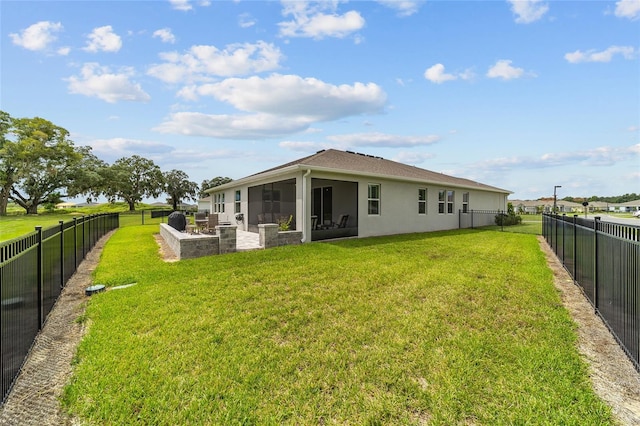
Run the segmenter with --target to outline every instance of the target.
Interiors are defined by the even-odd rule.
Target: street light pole
[[[556,214],[557,214],[557,210],[556,212],[557,206],[556,208],[557,200],[556,202],[557,198],[556,193],[557,188],[561,188],[563,186],[557,185],[555,186],[554,187],[554,198],[553,213]]]

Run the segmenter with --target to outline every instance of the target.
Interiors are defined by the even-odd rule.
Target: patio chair
[[[346,228],[347,223],[349,218],[349,214],[343,214],[339,216],[338,222],[334,224],[334,227],[339,228]]]
[[[215,228],[219,223],[218,215],[216,214],[210,214],[208,217],[206,231],[211,234],[214,234],[216,230]]]
[[[318,218],[316,215],[312,215],[311,218],[311,228],[312,230],[316,230],[318,227]]]
[[[207,220],[206,213],[195,213],[195,217],[194,222],[195,225],[198,230],[205,230],[207,226]]]

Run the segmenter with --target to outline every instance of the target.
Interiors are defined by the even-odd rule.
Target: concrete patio
[[[259,245],[259,234],[257,233],[250,232],[237,229],[236,232],[236,251],[244,251],[260,249],[265,248]]]

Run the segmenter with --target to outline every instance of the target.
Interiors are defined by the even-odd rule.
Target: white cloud
[[[60,22],[41,21],[32,25],[21,31],[21,34],[11,33],[9,35],[13,43],[26,49],[34,51],[39,51],[44,50],[58,38],[54,34],[64,29]]]
[[[165,43],[171,43],[171,44],[175,43],[176,39],[170,28],[164,28],[154,31],[153,36],[154,38],[158,37],[159,38]]]
[[[355,115],[380,112],[385,105],[386,95],[379,86],[372,84],[355,83],[351,85],[332,85],[313,78],[304,79],[298,76],[275,74],[267,78],[251,77],[246,79],[232,78],[218,83],[193,86],[182,89],[185,97],[211,96],[220,101],[225,102],[248,114],[213,115],[191,112],[178,112],[173,114],[164,122],[154,129],[161,132],[238,139],[271,138],[306,131],[315,122],[336,120]]]
[[[630,126],[628,129],[629,132],[636,132],[640,131],[640,126]]]
[[[239,14],[238,23],[241,28],[249,28],[255,25],[257,21],[251,15],[247,13],[244,13],[240,15]]]
[[[202,136],[229,139],[259,139],[279,137],[305,130],[309,125],[309,121],[295,117],[281,117],[271,114],[225,115],[214,115],[192,112],[179,112],[171,114],[169,118],[152,130],[162,133],[180,134],[190,136]]]
[[[417,1],[409,0],[377,0],[377,2],[385,6],[397,11],[398,16],[404,17],[412,15],[419,10],[420,6],[423,1],[415,0]]]
[[[425,78],[433,83],[440,84],[447,81],[455,80],[459,79],[466,80],[471,80],[475,78],[475,74],[472,69],[468,69],[464,71],[455,74],[451,74],[445,73],[445,68],[443,64],[438,63],[425,70],[424,75]]]
[[[345,148],[362,146],[369,147],[411,147],[428,145],[433,144],[441,140],[441,137],[436,135],[414,136],[407,136],[379,133],[375,131],[370,133],[359,133],[339,135],[333,135],[326,138],[330,141],[336,143]]]
[[[310,121],[326,121],[360,114],[381,112],[386,102],[386,95],[382,88],[372,82],[366,84],[357,82],[352,85],[333,85],[314,78],[304,78],[294,75],[274,74],[264,79],[256,76],[245,79],[233,78],[217,83],[201,85],[197,90],[199,96],[212,96],[221,101],[227,102],[242,111],[257,112],[294,117],[303,117]]]
[[[64,47],[60,48],[56,51],[57,53],[58,54],[62,56],[66,56],[70,53],[71,49],[70,47]]]
[[[94,152],[111,158],[117,158],[141,153],[148,154],[160,154],[172,152],[175,149],[171,146],[157,142],[123,138],[113,138],[109,139],[96,139],[86,143],[91,146]]]
[[[640,0],[621,0],[616,3],[615,15],[618,17],[627,18],[633,20],[640,18]]]
[[[439,63],[434,65],[427,69],[424,73],[424,77],[428,80],[434,83],[440,84],[444,82],[457,79],[456,75],[444,73],[445,68],[443,64]]]
[[[525,73],[523,69],[511,66],[512,60],[498,60],[494,65],[490,67],[486,75],[490,78],[500,78],[504,80],[509,80],[518,78],[522,77]]]
[[[301,141],[283,141],[278,144],[279,147],[287,149],[294,151],[308,152],[317,151],[324,148],[322,145],[315,142]]]
[[[628,147],[611,147],[605,146],[587,150],[544,154],[538,157],[503,157],[476,163],[471,166],[472,169],[492,170],[533,169],[556,167],[571,165],[594,166],[610,166],[628,159],[634,156],[640,156],[640,144],[636,144]]]
[[[622,55],[626,59],[632,59],[637,55],[633,46],[610,46],[605,50],[597,53],[595,50],[591,50],[584,52],[577,50],[573,52],[565,54],[564,57],[569,63],[592,62],[610,62],[616,54]]]
[[[96,97],[110,103],[121,101],[145,102],[150,100],[150,96],[144,92],[139,84],[130,82],[130,78],[134,75],[132,68],[124,68],[118,73],[112,73],[108,67],[103,67],[96,63],[85,63],[81,70],[80,76],[72,76],[67,79],[69,92],[73,94],[79,94],[91,97]]]
[[[194,9],[194,4],[198,6],[206,7],[211,5],[211,0],[200,0],[196,1],[190,0],[168,0],[171,5],[173,9],[183,11],[190,11]]]
[[[84,50],[95,53],[100,51],[113,52],[119,51],[122,45],[121,37],[113,32],[113,28],[109,25],[95,28],[88,37],[87,45]]]
[[[512,12],[517,16],[515,22],[518,23],[522,23],[526,24],[534,22],[542,18],[542,17],[549,9],[548,5],[540,0],[507,0],[511,5]]]
[[[284,7],[282,13],[284,17],[292,15],[293,20],[279,23],[280,31],[280,36],[291,37],[305,37],[317,39],[322,39],[326,37],[330,37],[343,38],[361,29],[366,22],[359,12],[352,10],[341,15],[336,13],[337,6],[338,2],[329,1],[311,2],[292,0],[294,1],[281,1]]]
[[[420,164],[430,159],[435,158],[435,154],[429,153],[424,153],[408,152],[404,151],[399,153],[391,160],[398,162],[411,165]]]
[[[148,74],[168,83],[175,83],[201,81],[209,81],[214,77],[220,76],[224,77],[269,71],[279,68],[282,55],[279,49],[272,44],[260,41],[254,44],[249,43],[228,45],[225,49],[221,50],[214,46],[206,45],[194,45],[186,53],[170,52],[161,53],[160,57],[166,63],[150,66]]]

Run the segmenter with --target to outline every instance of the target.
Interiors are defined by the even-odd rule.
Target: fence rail
[[[119,217],[117,213],[108,213],[81,217],[69,222],[60,221],[58,225],[43,229],[37,226],[35,231],[15,239],[0,243],[0,294],[1,298],[0,311],[0,384],[3,403],[20,370],[37,334],[42,327],[62,290],[86,255],[103,235],[119,226]]]
[[[466,212],[459,210],[458,214],[459,218],[459,228],[475,228],[496,225],[496,216],[503,215],[506,213],[501,210],[469,210]]]
[[[579,285],[597,313],[603,320],[639,372],[640,370],[640,227],[601,221],[598,216],[594,220],[581,218],[574,216],[543,214],[543,235],[574,280]]]

